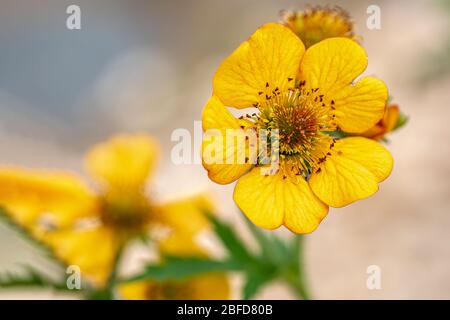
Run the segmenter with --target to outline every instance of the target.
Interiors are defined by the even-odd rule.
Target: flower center
[[[151,208],[146,197],[141,192],[122,192],[116,191],[114,192],[108,192],[104,197],[101,203],[102,208],[101,209],[102,214],[101,217],[102,222],[106,225],[128,234],[136,234],[142,232],[148,224],[150,216]]]
[[[169,300],[188,299],[191,295],[192,291],[187,283],[180,282],[166,281],[168,282],[157,283],[153,283],[148,286],[146,292],[146,298],[150,300]]]
[[[282,161],[289,162],[294,172],[306,176],[319,166],[325,160],[334,144],[334,139],[324,132],[335,130],[336,126],[333,113],[334,108],[331,104],[327,104],[323,95],[319,93],[319,89],[313,89],[307,90],[301,86],[289,89],[285,92],[274,91],[274,94],[265,96],[266,100],[258,106],[261,111],[256,120],[256,126],[260,129],[264,129],[268,131],[268,138],[274,130],[278,130],[279,152]]]

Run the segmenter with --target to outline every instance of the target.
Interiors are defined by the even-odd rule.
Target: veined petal
[[[343,130],[350,133],[356,133],[363,132],[373,127],[383,116],[385,109],[385,105],[388,98],[388,91],[386,86],[383,81],[372,77],[364,77],[353,86],[349,86],[334,95],[333,98],[335,102],[336,113],[336,120],[339,127]]]
[[[344,139],[337,141],[335,147],[337,151],[347,158],[359,163],[369,170],[375,177],[378,183],[384,181],[391,173],[393,166],[393,158],[389,151],[381,144],[375,141],[361,137],[349,137]]]
[[[384,138],[385,135],[393,130],[396,126],[400,117],[400,110],[398,105],[390,105],[386,107],[385,112],[382,120],[379,121],[376,125],[372,127],[368,130],[358,135],[365,137],[376,140],[380,140]]]
[[[306,80],[306,86],[310,88],[319,88],[320,91],[328,96],[336,93],[351,84],[356,77],[357,77],[366,69],[368,62],[367,56],[363,48],[352,40],[344,38],[328,38],[310,47],[306,52],[304,56],[300,67],[302,80]]]
[[[263,92],[268,93],[277,88],[282,91],[292,86],[297,74],[301,58],[304,53],[304,46],[300,39],[288,28],[278,23],[268,23],[259,28],[250,38],[239,46],[219,67],[213,79],[213,92],[225,105],[240,108],[250,107],[259,100]]]
[[[14,221],[23,226],[29,228],[37,227],[38,220],[44,216],[52,217],[54,223],[60,226],[66,226],[72,224],[79,218],[94,216],[98,214],[96,198],[80,178],[70,173],[44,170],[34,170],[19,168],[4,167],[0,169],[0,206],[6,209],[8,215],[10,215]]]
[[[216,96],[210,98],[204,109],[202,116],[203,129],[205,129],[202,146],[202,162],[204,167],[208,172],[209,178],[219,184],[227,184],[233,182],[247,172],[253,165],[253,159],[256,159],[257,138],[254,132],[246,129],[244,125],[229,112]]]
[[[312,174],[309,183],[315,194],[324,202],[333,207],[343,207],[353,202],[373,195],[378,189],[378,183],[384,180],[390,173],[392,169],[393,161],[392,157],[388,151],[377,142],[361,137],[351,137],[337,141],[329,157],[322,164],[319,171]]]
[[[239,120],[235,118],[232,114],[223,104],[216,96],[212,96],[208,101],[202,112],[202,127],[204,132],[211,129],[239,129],[240,125]]]
[[[368,62],[367,56],[363,48],[352,40],[344,38],[329,38],[314,45],[307,50],[302,61],[300,72],[307,88],[314,89],[318,88],[320,93],[324,95],[324,100],[335,108],[336,121],[339,127],[346,132],[363,132],[377,123],[383,116],[385,105],[388,95],[386,85],[381,81],[372,77],[366,77],[352,85],[353,81],[366,69]]]
[[[260,171],[261,167],[256,167],[238,181],[234,193],[234,200],[238,206],[254,224],[264,228],[271,229],[277,228],[283,224],[292,231],[298,233],[309,233],[315,230],[323,218],[327,215],[328,207],[315,196],[302,176],[284,175],[281,171],[275,174],[266,176]]]
[[[134,188],[142,187],[153,170],[155,166],[157,157],[159,150],[156,142],[150,136],[144,135],[121,135],[113,137],[109,140],[94,147],[88,154],[85,161],[88,172],[102,183],[111,188],[123,187]]]

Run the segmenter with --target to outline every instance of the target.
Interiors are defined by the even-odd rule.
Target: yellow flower
[[[75,175],[63,172],[4,167],[0,169],[0,203],[15,222],[24,227],[38,239],[49,246],[57,257],[67,265],[76,265],[80,267],[83,276],[88,278],[94,286],[103,286],[110,275],[118,255],[125,243],[133,237],[147,233],[149,229],[161,226],[168,228],[168,237],[166,241],[170,244],[170,234],[177,231],[191,236],[208,225],[207,218],[203,216],[202,209],[211,208],[209,203],[203,194],[165,204],[158,204],[147,197],[145,185],[154,170],[158,153],[158,146],[152,138],[145,135],[120,135],[94,147],[86,156],[86,168],[99,184],[95,192]]]
[[[226,274],[214,272],[192,277],[182,280],[161,281],[161,282],[148,280],[144,281],[138,281],[120,285],[118,289],[120,296],[125,299],[134,300],[222,300],[229,299],[231,294],[229,282]],[[173,256],[186,256],[193,257],[193,256],[206,257],[205,251],[196,244],[190,236],[183,233],[175,233],[170,240],[170,245],[161,247],[160,252],[167,253]]]
[[[385,136],[387,134],[395,129],[400,118],[400,110],[398,105],[393,104],[387,106],[383,117],[377,124],[368,130],[358,135],[365,137],[376,140],[382,140]]]
[[[347,12],[339,7],[330,8],[328,7],[315,6],[304,11],[282,11],[282,23],[288,27],[301,39],[305,46],[307,48],[325,39],[336,37],[345,37],[356,41],[358,38],[354,33],[354,26]]]
[[[388,93],[384,82],[372,77],[363,77],[359,81],[353,82],[366,68],[368,60],[364,49],[355,42],[345,38],[326,39],[310,47],[306,52],[302,41],[289,29],[281,24],[269,23],[259,28],[248,40],[243,43],[220,65],[213,79],[213,95],[203,110],[202,121],[205,134],[203,144],[203,164],[212,180],[221,184],[227,184],[239,179],[234,190],[234,201],[253,223],[264,228],[275,229],[282,225],[297,233],[308,233],[315,230],[328,211],[328,206],[341,207],[374,194],[378,189],[378,184],[389,176],[393,163],[392,156],[383,146],[374,141],[361,137],[352,137],[338,140],[326,133],[338,129],[353,133],[363,132],[374,126],[383,115]],[[229,129],[233,129],[245,136],[265,130],[270,134],[275,128],[280,132],[278,145],[262,140],[280,154],[280,165],[278,170],[267,173],[260,154],[254,161],[251,139],[246,138],[245,148],[239,148],[240,143],[228,143],[217,146],[224,139],[211,139],[215,136],[226,136]],[[244,119],[236,119],[225,106],[241,109],[255,107]],[[244,155],[245,162],[235,161]]]

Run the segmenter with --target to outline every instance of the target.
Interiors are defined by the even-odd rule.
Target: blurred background
[[[211,92],[211,80],[216,66],[261,24],[279,19],[281,9],[304,9],[306,4],[341,5],[352,16],[369,56],[369,67],[366,74],[376,75],[385,81],[394,100],[411,119],[407,126],[391,135],[388,147],[394,155],[395,167],[391,177],[381,185],[380,191],[372,197],[340,210],[332,210],[317,231],[307,237],[307,268],[314,297],[325,299],[450,299],[450,124],[450,71],[450,32],[450,5],[445,1],[418,0],[378,1],[307,1],[233,0],[124,1],[112,0],[41,1],[1,0],[0,8],[0,163],[39,168],[58,168],[76,171],[85,176],[82,162],[84,154],[92,145],[120,132],[146,132],[158,137],[163,150],[158,171],[149,189],[152,196],[161,201],[198,190],[208,190],[213,193],[221,216],[246,232],[232,198],[233,185],[219,186],[209,181],[201,165],[174,165],[170,159],[170,150],[176,144],[169,139],[174,128],[185,128],[193,133],[195,121],[200,121],[201,111]],[[41,258],[13,232],[0,224],[0,271],[13,270],[25,262],[38,262]],[[60,298],[57,293],[41,291],[0,291],[0,298]],[[366,286],[368,265],[379,265],[382,272],[382,290],[368,290]],[[381,7],[381,30],[369,30],[366,26],[367,6],[375,4]],[[68,30],[66,9],[71,3],[81,7],[81,30]],[[257,298],[276,299],[293,298],[287,289],[276,283],[261,292]],[[239,287],[239,279],[234,279],[234,285]]]

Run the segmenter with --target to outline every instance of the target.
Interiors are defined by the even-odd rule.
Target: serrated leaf
[[[231,257],[236,260],[245,263],[253,263],[254,259],[247,249],[245,244],[236,235],[233,229],[228,225],[220,221],[210,213],[206,213],[214,227],[214,231],[217,236],[221,241],[222,243],[227,249]]]
[[[46,276],[42,274],[38,271],[30,266],[25,266],[25,271],[21,274],[10,272],[5,272],[0,274],[0,288],[2,289],[6,288],[25,287],[49,287],[58,290],[68,290],[67,286],[65,281],[59,282],[53,280]]]
[[[288,257],[289,251],[287,244],[282,241],[283,240],[279,238],[274,234],[268,234],[255,225],[249,220],[245,218],[247,225],[257,242],[261,250],[261,259],[265,261],[269,260],[270,261],[276,264],[281,263]]]
[[[40,241],[31,235],[29,231],[12,219],[4,208],[0,207],[0,221],[6,225],[18,234],[31,245],[36,248],[43,253],[45,257],[46,257],[65,269],[64,263],[55,256],[53,250],[44,243]]]
[[[257,274],[247,274],[247,278],[245,283],[242,289],[242,297],[244,300],[248,300],[254,297],[258,292],[267,282],[271,280],[271,278],[263,277]]]

